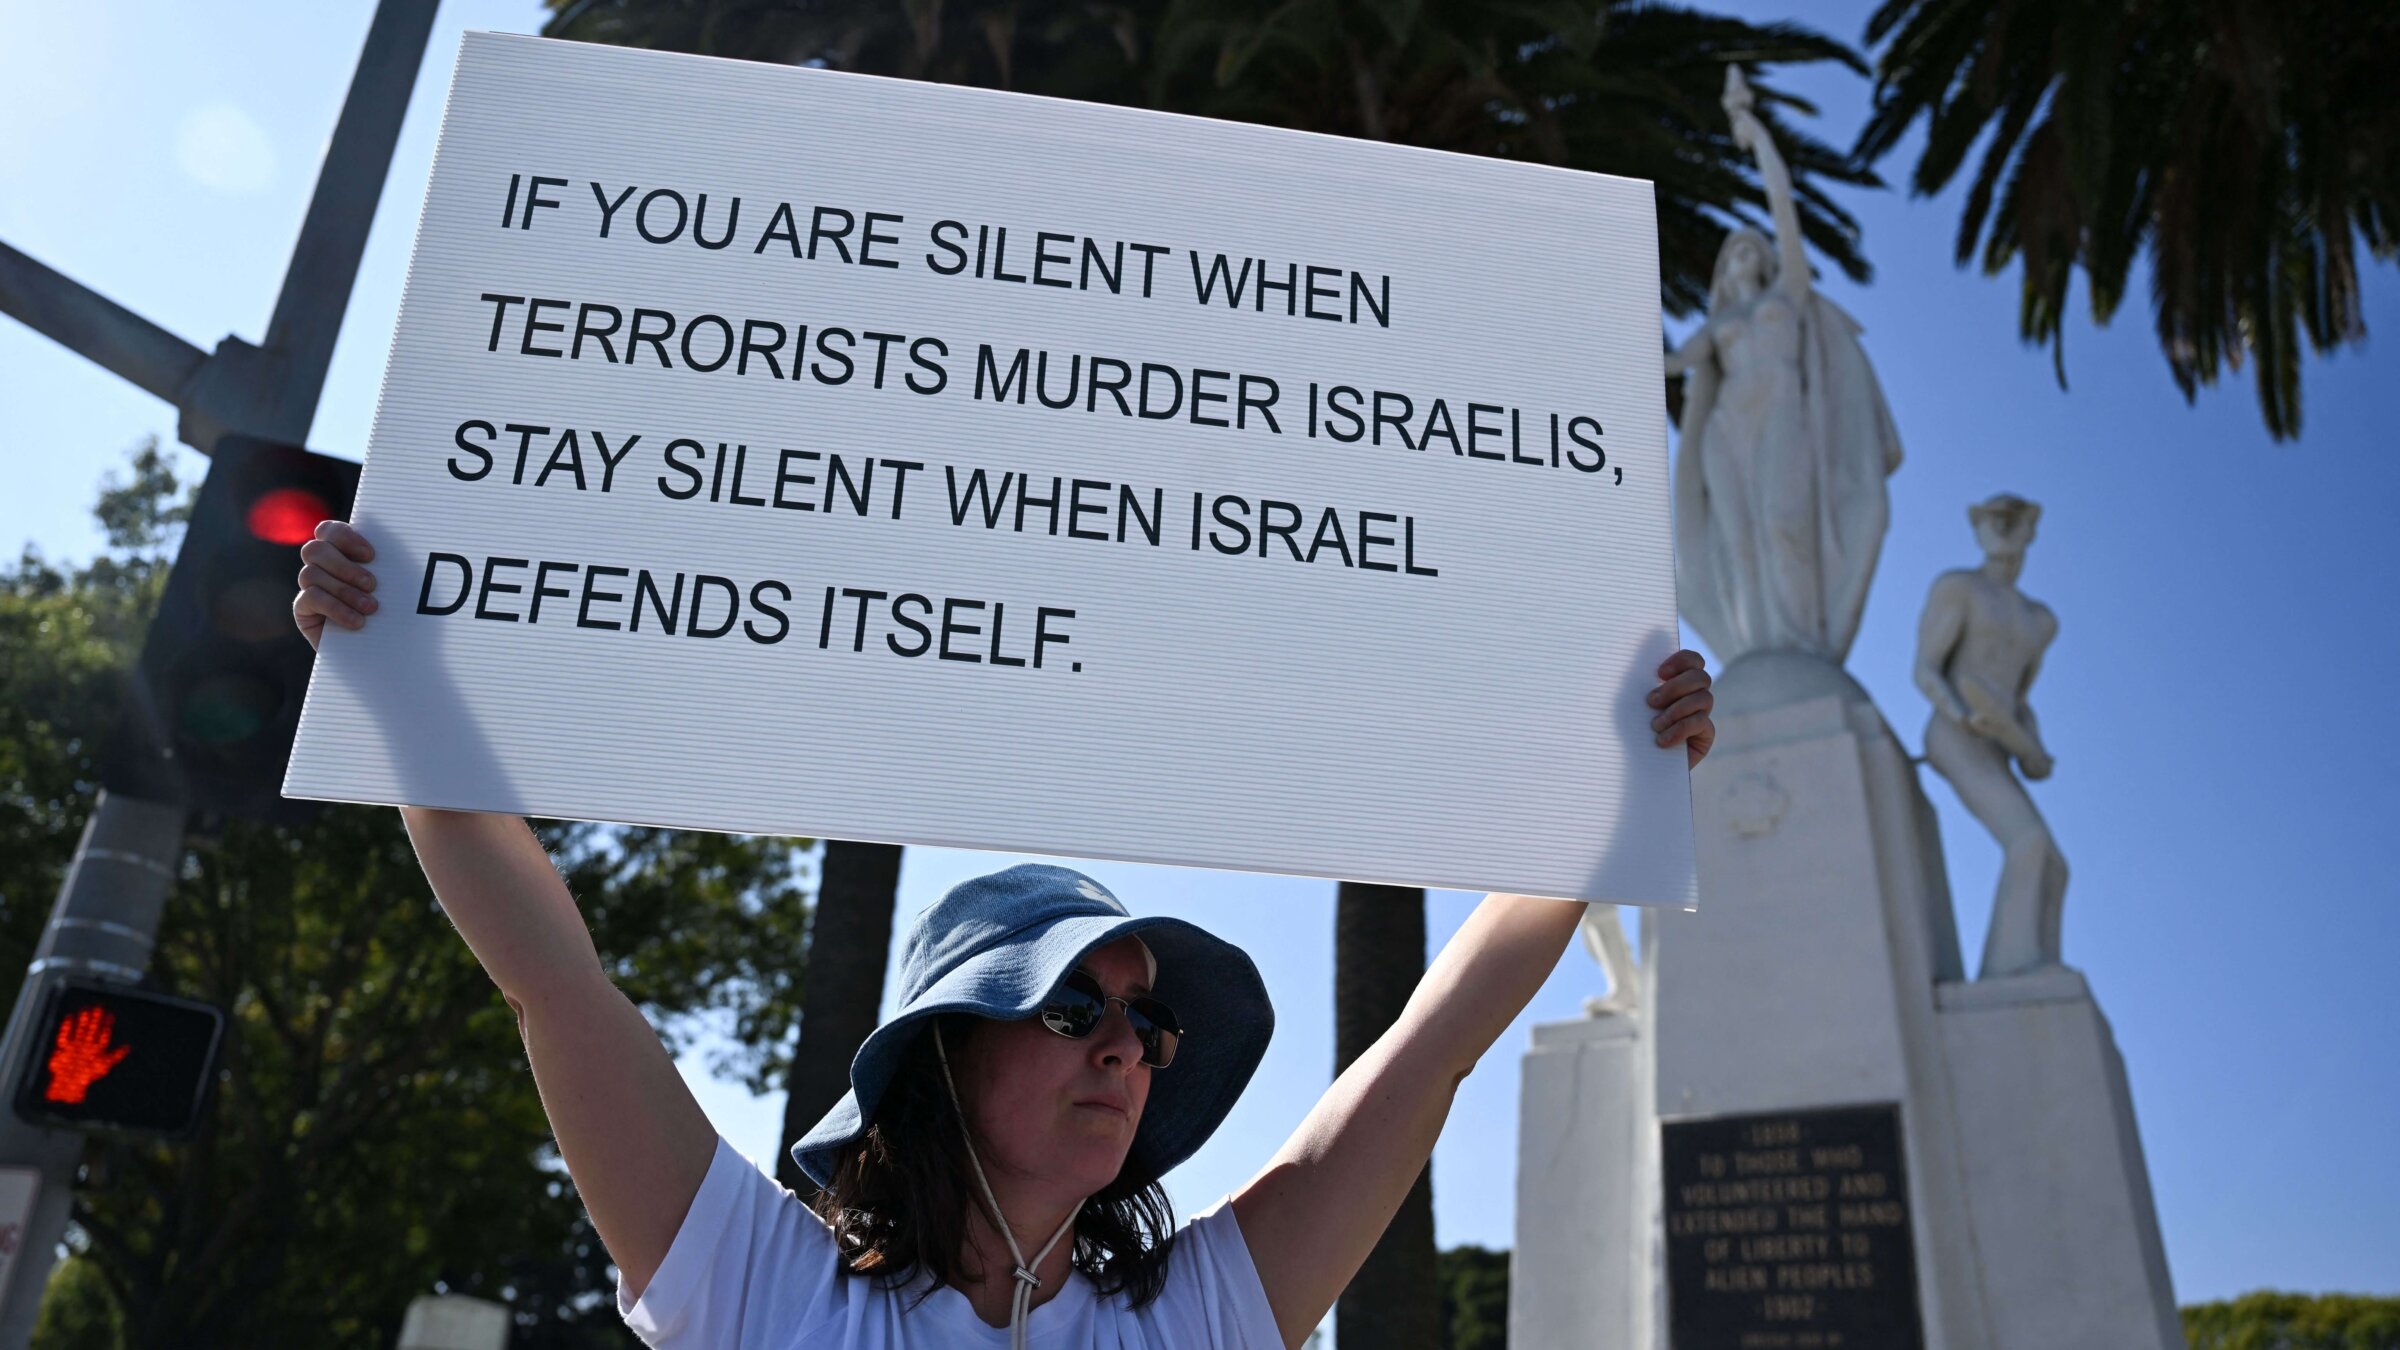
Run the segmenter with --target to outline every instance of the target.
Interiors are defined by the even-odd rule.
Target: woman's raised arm
[[[1586,905],[1577,902],[1498,894],[1487,896],[1429,967],[1396,1023],[1339,1077],[1267,1167],[1233,1196],[1232,1206],[1287,1346],[1301,1345],[1367,1258],[1430,1156],[1461,1082],[1530,1001],[1571,941]],[[1680,651],[1660,669],[1661,682],[1650,698],[1660,746],[1686,745],[1688,761],[1696,764],[1714,738],[1708,675],[1696,654]]]
[[[565,1163],[629,1294],[639,1297],[665,1256],[713,1160],[717,1136],[652,1027],[604,974],[587,926],[545,849],[522,818],[408,807],[402,813],[424,871],[447,915],[516,1014],[539,1092]],[[313,646],[327,621],[355,630],[373,610],[372,547],[349,525],[328,521],[301,551],[304,564],[293,614]]]

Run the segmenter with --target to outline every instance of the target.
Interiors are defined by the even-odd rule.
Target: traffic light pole
[[[380,0],[262,345],[227,336],[211,355],[4,244],[0,244],[0,310],[177,406],[179,439],[205,454],[228,432],[299,444],[306,439],[435,14],[438,0]],[[71,975],[134,983],[146,974],[163,904],[182,860],[185,807],[100,792],[0,1043],[0,1166],[31,1168],[41,1175],[31,1213],[16,1237],[17,1256],[0,1297],[0,1350],[21,1350],[28,1344],[43,1291],[67,1226],[83,1134],[31,1125],[12,1106],[40,1011],[56,982]]]
[[[21,1347],[27,1343],[57,1245],[67,1226],[84,1135],[77,1130],[42,1128],[19,1117],[12,1107],[17,1073],[32,1052],[31,1042],[51,988],[62,978],[78,976],[134,983],[146,974],[160,914],[183,853],[184,809],[101,792],[87,823],[48,924],[41,936],[0,1047],[10,1102],[0,1104],[0,1159],[41,1174],[32,1209],[18,1235],[18,1254],[0,1311],[0,1346]]]

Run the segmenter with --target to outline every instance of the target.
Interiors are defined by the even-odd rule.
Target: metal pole
[[[184,808],[110,794],[100,793],[24,981],[0,1048],[10,1102],[0,1113],[0,1160],[40,1170],[41,1180],[8,1287],[0,1292],[0,1345],[16,1350],[27,1345],[58,1244],[65,1234],[84,1137],[80,1131],[47,1129],[22,1120],[13,1109],[14,1091],[44,999],[57,978],[71,974],[137,983],[147,970],[160,913],[182,857]]]
[[[0,244],[0,310],[179,406],[179,438],[206,454],[226,432],[243,432],[295,445],[306,440],[411,92],[427,45],[439,0],[380,0],[262,347],[229,336],[208,356],[173,335],[17,251]],[[163,903],[181,862],[184,808],[101,792],[0,1043],[0,1163],[38,1169],[41,1180],[13,1270],[0,1296],[0,1350],[24,1350],[66,1226],[83,1139],[81,1132],[37,1127],[17,1118],[12,1102],[35,1022],[56,979],[73,974],[138,983],[146,971]]]
[[[295,445],[305,441],[388,172],[388,168],[435,17],[436,0],[386,0],[376,9],[346,102],[338,119],[263,344],[289,361],[280,390],[293,405],[299,420],[287,440]]]
[[[0,310],[163,400],[176,402],[195,371],[210,359],[201,349],[6,244],[0,242]]]
[[[411,91],[430,35],[438,0],[380,0],[297,241],[262,347],[228,336],[179,396],[179,439],[206,453],[229,431],[295,445],[306,441]]]

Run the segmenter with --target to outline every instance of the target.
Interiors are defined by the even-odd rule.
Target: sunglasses
[[[1094,977],[1079,970],[1070,972],[1038,1013],[1045,1027],[1066,1038],[1079,1040],[1088,1037],[1105,1017],[1110,1003],[1121,1004],[1143,1050],[1139,1061],[1158,1069],[1172,1064],[1183,1032],[1171,1009],[1149,996],[1124,999],[1106,994]]]

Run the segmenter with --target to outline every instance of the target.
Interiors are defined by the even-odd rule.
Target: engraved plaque
[[[1662,1126],[1663,1193],[1672,1345],[1676,1350],[1923,1350],[1923,1338],[1898,1107],[1888,1104],[1664,1122]]]

